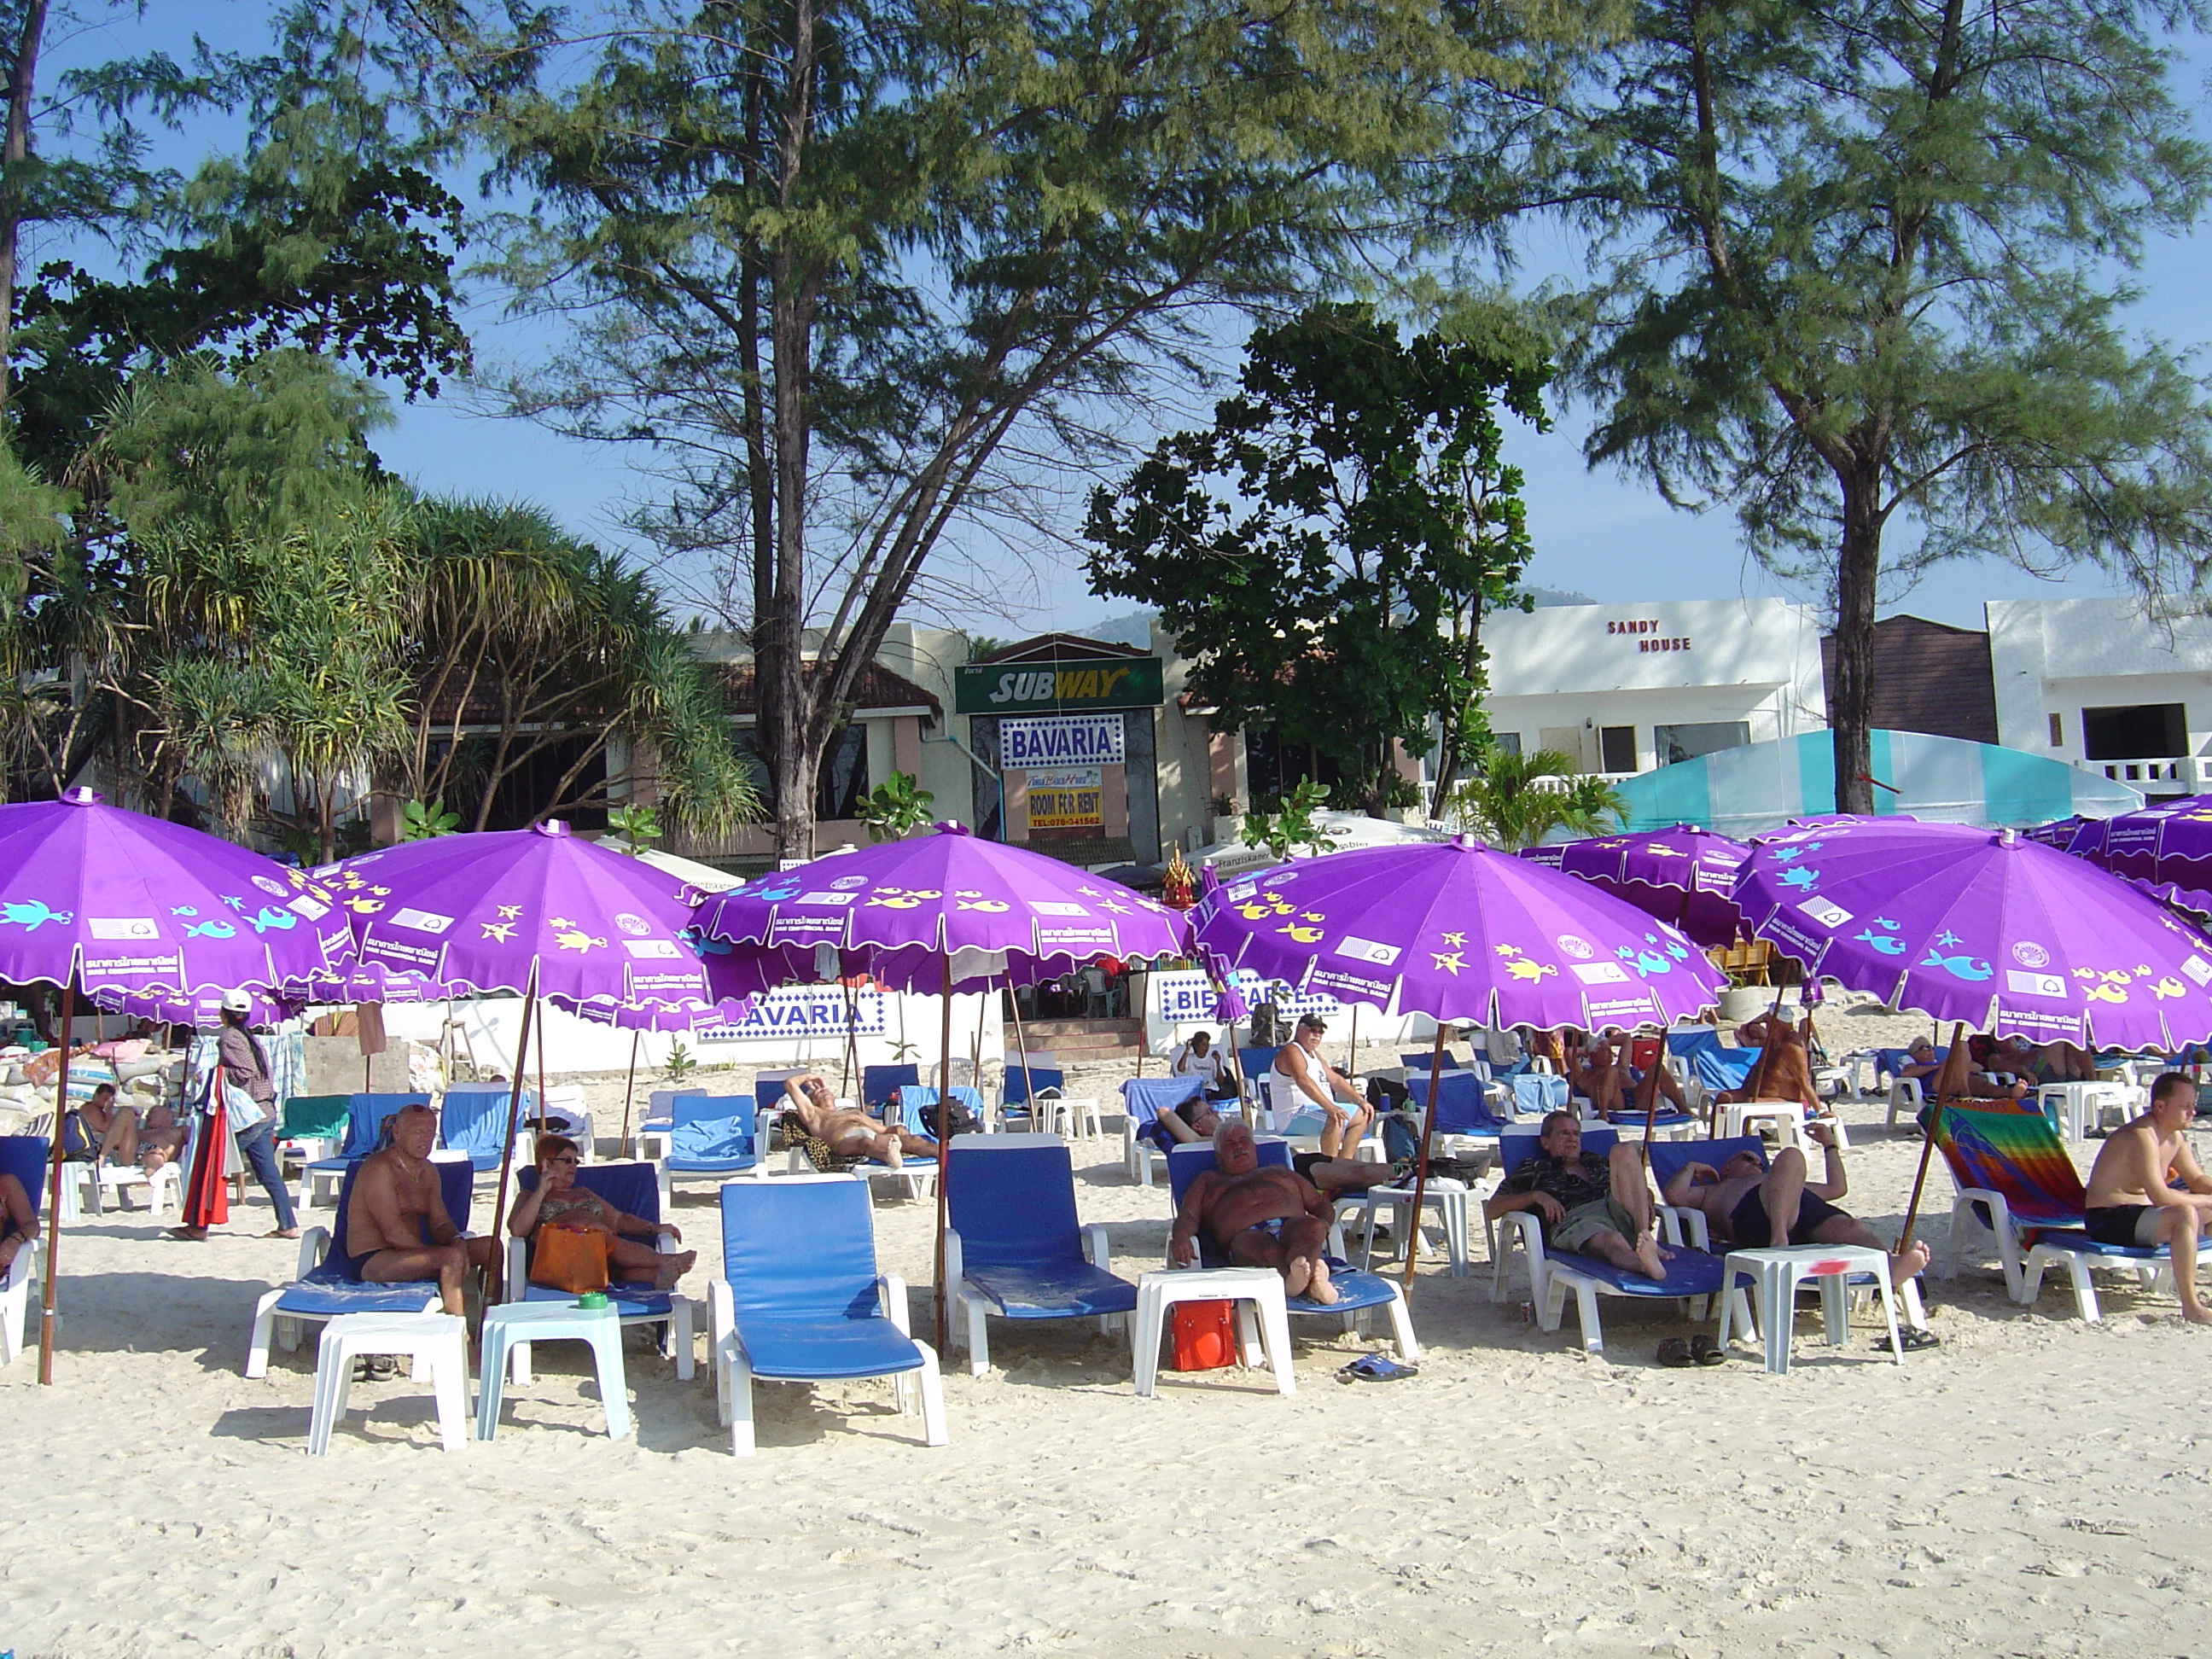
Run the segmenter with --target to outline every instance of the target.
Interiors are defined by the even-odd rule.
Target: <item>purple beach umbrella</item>
[[[1905,1008],[2001,1036],[2134,1051],[2172,1048],[2212,1034],[2212,942],[2124,881],[2014,832],[1948,823],[1890,821],[1834,825],[1762,839],[1744,866],[1735,895],[1752,930],[1814,973]]]
[[[1619,835],[1526,848],[1519,856],[1583,880],[1677,927],[1699,946],[1724,946],[1735,942],[1741,919],[1729,895],[1737,872],[1749,850],[1745,842],[1694,825],[1679,824],[1650,833]]]
[[[2084,820],[2062,849],[2128,880],[2153,896],[2203,916],[2212,916],[2212,794],[2177,799],[2100,820]]]
[[[1751,929],[1816,974],[1964,1029],[2094,1048],[2167,1049],[2212,1036],[2212,942],[2134,887],[2092,865],[2007,830],[1939,823],[1877,820],[1831,824],[1760,839],[1735,892]],[[1899,1248],[1909,1247],[1947,1097],[1939,1081]]]
[[[1413,1214],[1421,1214],[1446,1024],[1623,1030],[1698,1016],[1714,1006],[1726,981],[1681,933],[1595,886],[1461,836],[1451,842],[1359,849],[1298,860],[1210,889],[1192,913],[1196,943],[1218,979],[1247,968],[1268,979],[1396,1013],[1426,1013],[1438,1021],[1416,1178]],[[1411,1286],[1414,1252],[1408,1249],[1404,1277]]]
[[[817,859],[793,869],[760,876],[702,903],[695,921],[717,982],[733,971],[769,978],[796,951],[802,961],[817,954],[816,979],[867,973],[889,988],[943,997],[943,1047],[939,1103],[937,1322],[940,1344],[947,1329],[944,1249],[951,1160],[945,1155],[951,1086],[951,997],[956,991],[1034,984],[1103,957],[1153,957],[1184,951],[1186,916],[1103,877],[1025,848],[978,838],[957,823],[939,823],[927,834]],[[764,966],[756,958],[765,951],[777,958]]]
[[[188,828],[111,805],[89,789],[74,789],[56,801],[0,805],[0,981],[58,987],[62,992],[60,1036],[65,1050],[78,990],[93,999],[136,997],[194,1002],[236,989],[262,992],[337,968],[351,942],[330,892],[311,878],[242,847]],[[48,1183],[48,1233],[43,1273],[40,1382],[52,1382],[61,1164],[68,1066],[61,1067]]]
[[[725,988],[712,988],[690,930],[694,890],[659,867],[574,835],[564,823],[548,821],[524,830],[455,835],[410,842],[352,858],[319,872],[350,919],[360,968],[351,981],[367,1000],[369,982],[392,996],[466,997],[512,992],[526,1000],[493,1225],[502,1222],[531,1026],[541,998],[565,1012],[628,1029],[685,1030],[742,1018],[760,984],[739,968],[725,976]]]

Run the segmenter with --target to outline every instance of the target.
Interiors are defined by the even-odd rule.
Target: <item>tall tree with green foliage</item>
[[[1259,9],[1228,0],[1135,0],[945,7],[931,0],[654,0],[528,17],[518,32],[446,25],[441,40],[454,74],[480,78],[473,131],[532,209],[518,217],[504,269],[527,307],[584,324],[557,364],[514,389],[515,404],[574,434],[647,446],[669,472],[672,498],[649,522],[674,552],[707,560],[757,657],[758,740],[775,793],[777,852],[811,855],[816,781],[867,665],[946,537],[1031,538],[1041,470],[1090,458],[1124,404],[1208,356],[1227,315],[1282,307],[1345,278],[1386,228],[1407,167],[1446,137],[1445,94],[1462,78],[1501,74],[1527,37],[1580,23],[1580,10],[1522,3],[1449,15],[1402,0],[1295,0]]]
[[[1194,664],[1189,686],[1225,731],[1258,721],[1334,760],[1370,814],[1386,809],[1396,776],[1394,744],[1424,754],[1443,732],[1438,799],[1484,742],[1482,617],[1495,607],[1526,604],[1516,586],[1529,552],[1518,470],[1503,462],[1501,410],[1546,429],[1541,395],[1550,368],[1526,337],[1493,325],[1483,344],[1425,332],[1408,341],[1365,305],[1324,305],[1250,338],[1238,394],[1218,404],[1212,428],[1165,438],[1118,489],[1094,492],[1088,528],[1091,590],[1152,605]]]
[[[1909,577],[1942,560],[1990,556],[2041,571],[2090,561],[2153,592],[2193,592],[2212,553],[2212,435],[2199,386],[2173,350],[2130,336],[2124,315],[2146,240],[2197,222],[2212,170],[2169,80],[2179,66],[2166,31],[2203,27],[2201,4],[2068,0],[1642,0],[1626,41],[1592,60],[1565,100],[1528,103],[1512,132],[1542,183],[1516,199],[1555,204],[1590,231],[1610,270],[1567,309],[1577,339],[1564,364],[1602,408],[1588,454],[1641,471],[1679,505],[1733,507],[1755,556],[1784,574],[1820,580],[1833,594],[1839,647],[1829,702],[1840,808],[1870,811],[1869,682],[1875,611],[1884,572]],[[1516,198],[1498,186],[1489,156],[1465,205],[1479,226]]]

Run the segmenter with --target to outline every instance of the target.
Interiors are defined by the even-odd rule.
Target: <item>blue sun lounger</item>
[[[301,1328],[351,1313],[422,1313],[441,1307],[441,1294],[436,1280],[374,1285],[362,1280],[346,1244],[347,1214],[359,1162],[349,1166],[339,1185],[336,1214],[330,1228],[311,1227],[301,1236],[295,1281],[263,1294],[257,1304],[245,1375],[252,1379],[265,1376],[271,1330],[287,1352],[298,1346]],[[447,1216],[465,1233],[471,1212],[475,1170],[465,1153],[432,1153]]]
[[[1373,1273],[1351,1270],[1338,1255],[1329,1255],[1330,1281],[1339,1291],[1339,1300],[1325,1305],[1304,1297],[1287,1298],[1286,1308],[1291,1318],[1340,1316],[1345,1330],[1354,1329],[1362,1315],[1378,1307],[1387,1311],[1400,1358],[1408,1364],[1419,1361],[1419,1351],[1402,1294],[1395,1283]],[[1172,1200],[1179,1211],[1185,1192],[1200,1174],[1215,1168],[1213,1147],[1201,1141],[1176,1146],[1169,1155],[1168,1165]],[[1256,1142],[1261,1164],[1291,1168],[1291,1146],[1279,1137],[1260,1137]],[[1222,1249],[1201,1229],[1198,1237],[1199,1266],[1210,1268],[1233,1266]]]
[[[30,1288],[36,1282],[43,1237],[34,1226],[33,1239],[20,1249],[4,1275],[0,1275],[0,1367],[12,1362],[27,1344]],[[13,1175],[24,1187],[36,1219],[43,1213],[51,1142],[46,1136],[21,1135],[0,1137],[0,1173]]]
[[[675,1367],[679,1380],[690,1380],[695,1373],[692,1303],[679,1293],[618,1282],[611,1285],[607,1292],[622,1326],[672,1325]],[[616,1162],[579,1166],[574,1184],[598,1195],[618,1211],[658,1224],[662,1218],[661,1194],[656,1170],[650,1162]],[[528,1283],[531,1241],[512,1237],[507,1241],[507,1295],[508,1301],[566,1301],[568,1292]],[[530,1345],[518,1340],[510,1346],[512,1382],[526,1385],[531,1380]],[[520,1192],[535,1190],[539,1172],[533,1167],[517,1171]],[[663,1254],[675,1254],[681,1248],[665,1234],[655,1234],[654,1247]]]
[[[710,1282],[712,1346],[720,1415],[732,1429],[733,1455],[751,1455],[755,1448],[752,1384],[755,1378],[812,1382],[892,1376],[902,1410],[909,1410],[916,1379],[927,1444],[945,1445],[946,1431],[938,1360],[933,1348],[909,1335],[904,1281],[877,1271],[867,1183],[842,1176],[792,1176],[771,1181],[728,1182],[721,1189],[724,1276]]]
[[[945,1282],[955,1288],[954,1341],[966,1340],[970,1375],[981,1377],[990,1369],[987,1315],[1022,1322],[1097,1317],[1103,1331],[1136,1307],[1136,1286],[1109,1272],[1110,1249],[1103,1226],[1079,1226],[1070,1152],[1060,1137],[1042,1133],[957,1138],[950,1154]]]
[[[1598,1297],[1614,1296],[1644,1301],[1683,1301],[1685,1317],[1704,1317],[1705,1310],[1688,1305],[1723,1293],[1723,1263],[1720,1256],[1686,1245],[1680,1218],[1662,1206],[1657,1212],[1662,1243],[1674,1252],[1662,1280],[1619,1268],[1598,1257],[1552,1248],[1544,1240],[1541,1220],[1533,1211],[1516,1211],[1500,1218],[1501,1231],[1493,1243],[1493,1303],[1506,1300],[1507,1267],[1516,1246],[1525,1259],[1532,1300],[1542,1330],[1555,1333],[1561,1324],[1566,1295],[1574,1295],[1583,1348],[1601,1357],[1604,1350]],[[1539,1130],[1516,1128],[1501,1137],[1501,1173],[1510,1175],[1537,1152]],[[1581,1139],[1584,1152],[1608,1156],[1618,1138],[1613,1131],[1585,1129]],[[1753,1330],[1747,1297],[1736,1308],[1745,1330]],[[1653,1143],[1654,1176],[1657,1176],[1661,1145],[1676,1148],[1684,1143]],[[1705,1143],[1732,1148],[1735,1143]],[[1743,1298],[1740,1286],[1731,1293]]]

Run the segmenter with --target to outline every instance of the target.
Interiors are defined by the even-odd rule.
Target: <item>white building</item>
[[[1510,747],[1558,749],[1577,758],[1584,769],[1619,777],[1741,744],[1789,738],[1826,725],[1820,617],[1812,607],[1772,598],[1729,600],[1562,605],[1486,617],[1483,629],[1492,690],[1486,703],[1492,728]]]
[[[2135,597],[2076,599],[1995,601],[1985,604],[2000,742],[2008,747],[2051,755],[2141,787],[2153,799],[2212,790],[2212,618],[2175,613],[2176,607]]]

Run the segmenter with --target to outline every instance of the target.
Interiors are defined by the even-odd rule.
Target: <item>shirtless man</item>
[[[360,1279],[371,1283],[402,1283],[436,1278],[447,1314],[463,1314],[464,1273],[488,1267],[498,1249],[498,1241],[489,1237],[463,1239],[443,1204],[436,1168],[429,1160],[438,1130],[438,1115],[427,1104],[405,1105],[391,1118],[391,1145],[364,1159],[354,1181],[346,1219],[346,1242]]]
[[[887,1126],[855,1108],[839,1107],[827,1079],[819,1073],[807,1073],[784,1079],[787,1115],[796,1118],[803,1129],[841,1157],[873,1160],[897,1168],[908,1156],[935,1160],[939,1151],[936,1142],[907,1131],[901,1123]]]
[[[1809,1181],[1804,1152],[1793,1146],[1777,1153],[1771,1166],[1762,1167],[1757,1154],[1747,1150],[1733,1155],[1718,1170],[1702,1163],[1689,1164],[1667,1185],[1662,1197],[1668,1205],[1702,1210],[1714,1240],[1761,1249],[1780,1239],[1790,1245],[1848,1244],[1888,1250],[1871,1228],[1833,1204],[1848,1194],[1848,1178],[1832,1126],[1815,1121],[1807,1132],[1824,1148],[1825,1180]],[[1916,1241],[1906,1252],[1890,1252],[1893,1285],[1900,1286],[1926,1267],[1930,1255],[1925,1244]]]
[[[1607,1159],[1583,1152],[1581,1127],[1574,1113],[1557,1109],[1543,1119],[1536,1152],[1502,1182],[1484,1206],[1486,1219],[1494,1221],[1515,1211],[1534,1211],[1543,1224],[1547,1241],[1557,1249],[1595,1255],[1623,1271],[1662,1280],[1672,1252],[1656,1243],[1655,1214],[1640,1149],[1632,1145],[1616,1145]]]
[[[2086,1188],[2085,1231],[2100,1243],[2146,1248],[2170,1246],[2173,1280],[2187,1321],[2212,1324],[2212,1313],[2201,1300],[2195,1279],[2198,1240],[2212,1214],[2212,1184],[2196,1161],[2183,1131],[2194,1121],[2198,1091],[2196,1085],[2182,1073],[2167,1073],[2154,1080],[2148,1111],[2112,1133],[2098,1153]]]
[[[1638,1080],[1635,1073],[1618,1059],[1614,1047],[1601,1040],[1584,1051],[1570,1073],[1570,1089],[1591,1101],[1595,1110],[1608,1118],[1631,1111],[1635,1104],[1630,1097]],[[1679,1113],[1686,1109],[1679,1086],[1662,1066],[1656,1079],[1658,1090]]]
[[[1374,1121],[1374,1108],[1359,1097],[1350,1079],[1320,1056],[1318,1052],[1327,1025],[1318,1016],[1308,1014],[1298,1021],[1292,1042],[1279,1049],[1272,1070],[1292,1093],[1303,1095],[1323,1116],[1319,1150],[1328,1158],[1352,1157]],[[1279,1094],[1286,1087],[1279,1081],[1275,1086]]]
[[[1722,1093],[1718,1097],[1723,1103],[1764,1100],[1795,1100],[1802,1104],[1808,1117],[1828,1117],[1832,1115],[1814,1085],[1808,1037],[1811,1030],[1811,1015],[1807,1013],[1802,1030],[1770,1012],[1737,1029],[1736,1038],[1741,1047],[1764,1050],[1764,1059],[1755,1060],[1744,1089]]]
[[[1260,1167],[1255,1140],[1249,1127],[1232,1121],[1220,1127],[1214,1137],[1215,1169],[1199,1175],[1187,1190],[1170,1234],[1170,1259],[1186,1267],[1196,1258],[1195,1236],[1202,1227],[1238,1266],[1268,1267],[1282,1273],[1286,1295],[1328,1305],[1340,1299],[1324,1253],[1332,1207],[1329,1199],[1291,1169]]]

